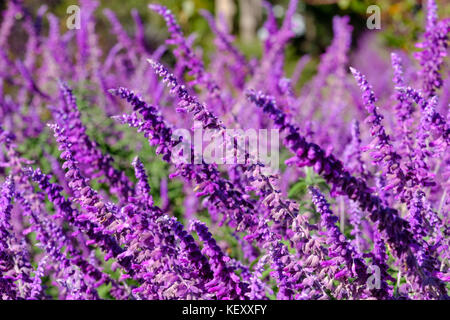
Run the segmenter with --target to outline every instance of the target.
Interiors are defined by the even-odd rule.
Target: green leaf
[[[289,191],[288,193],[288,197],[291,198],[299,198],[306,194],[308,185],[307,184],[305,180],[301,180],[293,185]]]

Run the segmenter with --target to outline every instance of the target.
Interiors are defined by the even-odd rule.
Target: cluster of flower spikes
[[[20,204],[24,217],[29,218],[31,226],[23,231],[26,234],[32,231],[37,232],[37,239],[41,242],[38,245],[45,249],[47,256],[46,260],[57,262],[57,266],[56,270],[68,281],[79,283],[77,291],[73,291],[71,287],[65,287],[69,292],[69,297],[77,299],[93,298],[97,298],[97,292],[93,290],[104,283],[111,283],[115,289],[116,285],[109,276],[101,271],[87,259],[85,258],[80,250],[72,245],[71,239],[77,238],[76,232],[71,235],[68,234],[53,220],[61,217],[57,214],[50,217],[45,211],[44,204],[42,200],[45,196],[41,193],[35,192],[28,179],[33,169],[24,167],[24,164],[29,164],[29,161],[22,159],[16,150],[12,137],[3,141],[8,152],[8,160],[15,183],[17,187],[16,196],[16,202]],[[22,298],[32,298],[39,294],[42,296],[42,286],[40,291],[35,287],[33,291],[33,296],[28,296],[27,293],[22,293]],[[79,268],[86,276],[86,283],[77,271]],[[53,194],[62,190],[58,185],[57,187],[53,189]],[[62,206],[66,205],[70,208],[70,203],[59,202]],[[71,256],[69,260],[61,252],[65,252]],[[79,240],[84,242],[86,240],[81,237]],[[72,279],[73,275],[78,278]],[[121,298],[123,294],[116,297]],[[38,170],[37,175],[41,172]]]
[[[312,166],[316,172],[324,177],[331,185],[337,193],[345,195],[358,203],[361,209],[369,211],[371,220],[378,223],[378,228],[392,248],[395,255],[401,260],[410,262],[409,269],[416,269],[425,282],[428,278],[434,279],[437,296],[447,296],[445,284],[430,273],[424,275],[422,269],[417,264],[417,259],[412,251],[413,247],[417,251],[420,246],[414,238],[410,230],[408,222],[399,216],[397,210],[384,206],[381,199],[372,193],[364,180],[352,176],[345,168],[343,164],[332,155],[326,156],[325,151],[316,144],[308,142],[299,132],[299,128],[292,124],[286,114],[281,111],[273,97],[265,95],[261,92],[248,91],[248,98],[258,107],[263,109],[273,120],[276,126],[285,133],[285,145],[296,155],[285,162],[301,167],[306,166]]]
[[[136,96],[130,92],[122,88],[117,90],[113,90],[114,94],[121,95],[121,97],[128,100],[135,106],[140,106],[136,109],[145,108],[146,104]],[[169,86],[172,88],[177,88],[176,80],[174,79],[173,75],[168,74],[166,70],[159,65],[157,66],[162,72],[165,80],[169,79]],[[203,111],[202,107],[190,96],[181,88],[179,89],[181,92],[180,96],[198,107],[198,112]],[[138,123],[135,116],[122,116],[121,121],[127,123],[132,126],[143,126]],[[159,145],[165,145],[168,143],[164,139],[160,139],[163,135],[153,132],[152,137],[156,137],[156,139],[152,139],[151,144],[159,141]],[[155,118],[162,123],[160,118],[155,113],[152,122],[152,126],[155,126]],[[279,261],[276,257],[276,251],[272,251],[272,257],[274,260],[274,262]],[[206,123],[215,123],[217,119],[213,117],[211,121]],[[165,125],[159,125],[155,127],[160,129],[165,127]],[[279,246],[279,243],[276,243],[272,250],[278,246]],[[154,110],[155,111],[153,107],[148,107]],[[289,297],[288,293],[285,297]],[[265,227],[260,229],[265,230]],[[285,256],[287,258],[286,253]]]
[[[77,106],[76,100],[71,89],[64,83],[60,83],[61,99],[61,108],[54,108],[55,118],[59,125],[67,130],[67,135],[74,151],[74,155],[79,165],[86,169],[83,171],[86,176],[96,177],[97,175],[104,176],[107,181],[111,186],[111,191],[116,194],[122,201],[126,201],[131,196],[133,196],[133,189],[129,180],[124,173],[114,168],[113,163],[113,158],[107,154],[103,154],[94,141],[87,136],[86,129],[81,121],[81,116]]]
[[[427,30],[417,58],[422,67],[414,85],[407,78],[412,69],[407,63],[404,76],[399,56],[393,55],[396,121],[384,123],[381,108],[388,108],[380,101],[378,110],[372,88],[361,72],[354,72],[363,90],[363,102],[359,102],[359,91],[350,85],[346,65],[352,30],[346,16],[333,19],[335,38],[320,60],[318,76],[303,88],[301,97],[297,97],[293,85],[298,82],[299,71],[291,78],[284,77],[284,49],[292,36],[292,18],[297,6],[297,0],[291,0],[282,27],[278,29],[272,6],[264,2],[269,16],[264,26],[271,34],[263,43],[263,58],[249,60],[234,45],[225,25],[218,26],[209,13],[202,12],[216,37],[217,50],[208,68],[193,45],[193,37],[185,38],[173,14],[162,5],[150,5],[151,9],[163,16],[169,28],[170,38],[166,44],[175,47],[174,75],[157,62],[166,46],[150,52],[146,43],[144,26],[136,9],[131,13],[136,27],[135,36],[129,35],[112,10],[103,11],[117,40],[103,60],[95,23],[98,1],[82,0],[83,16],[80,30],[59,34],[59,20],[43,5],[34,18],[21,1],[13,0],[8,3],[0,28],[0,113],[3,126],[17,134],[17,141],[23,143],[37,135],[48,136],[44,120],[51,116],[58,126],[52,126],[62,151],[63,169],[46,147],[42,154],[51,164],[54,177],[43,173],[42,159],[37,159],[35,170],[11,145],[13,135],[0,129],[0,139],[7,153],[0,153],[0,176],[5,178],[1,188],[0,217],[1,225],[0,290],[2,299],[47,299],[48,275],[60,299],[98,299],[97,288],[110,285],[109,294],[116,299],[263,299],[273,293],[269,285],[276,281],[278,299],[447,298],[443,282],[448,282],[448,219],[449,189],[445,179],[449,166],[447,149],[449,133],[444,79],[441,74],[447,49],[448,19],[438,22],[435,1],[429,0]],[[92,91],[79,95],[93,105],[102,106],[107,117],[120,111],[117,95],[131,103],[136,112],[116,118],[143,133],[165,161],[170,162],[186,141],[173,136],[172,121],[180,128],[192,120],[159,105],[177,100],[177,111],[190,114],[204,128],[212,128],[222,133],[227,127],[242,128],[250,124],[260,129],[271,126],[265,111],[287,135],[284,143],[296,154],[280,182],[277,175],[263,176],[260,163],[251,163],[248,155],[243,165],[227,166],[225,173],[217,164],[176,164],[170,179],[180,175],[184,180],[184,188],[201,199],[211,218],[211,228],[193,219],[190,231],[198,233],[203,249],[176,219],[165,213],[172,205],[167,202],[167,185],[161,182],[162,210],[154,204],[143,163],[136,157],[132,163],[137,183],[123,169],[86,131],[73,91],[63,82],[59,82],[60,98],[55,78],[64,79],[73,74],[74,86]],[[310,191],[321,222],[311,224],[296,202],[283,196],[290,183],[303,175],[302,166],[312,166],[332,187],[331,196],[346,194],[343,207],[354,206],[349,215],[355,241],[349,241],[343,234],[346,213],[341,212],[340,231],[330,206],[316,188]],[[227,257],[228,244],[212,238],[223,224],[230,226],[244,254],[244,262]],[[28,36],[23,60],[17,57],[8,42],[13,25],[19,22]],[[366,117],[362,106],[366,107],[370,126],[375,169],[368,167],[360,146],[366,139],[366,130],[357,123]],[[355,117],[345,166],[338,160],[350,137],[344,111]],[[381,269],[381,289],[365,285],[371,278],[369,261]],[[111,278],[104,262],[97,258],[97,248],[122,274],[118,281]],[[250,92],[250,98],[264,107],[255,109],[248,105],[245,98],[250,88],[273,95],[280,108],[268,97]],[[115,127],[100,123],[108,142],[114,144],[120,136]],[[388,134],[388,124],[399,124],[398,138],[405,142],[402,148]],[[202,104],[192,93],[191,84],[206,90]],[[391,268],[398,272],[397,285],[404,277],[407,282],[392,290]],[[94,178],[102,177],[109,190],[94,190]],[[108,88],[123,85],[143,93],[148,104],[132,91],[122,88],[108,92]],[[301,108],[305,95],[318,102],[314,108]],[[312,111],[330,106],[331,111],[313,119]],[[193,79],[184,86],[180,83],[185,68]],[[49,35],[45,37],[42,26],[44,16],[49,20]],[[356,109],[347,108],[347,93],[356,101]],[[39,247],[43,255],[30,255],[30,244]],[[158,77],[162,77],[174,99],[165,93]],[[52,216],[45,201],[45,194],[56,212]],[[29,232],[36,232],[36,241],[27,239]],[[30,181],[34,181],[43,192],[33,190]],[[200,207],[196,204],[190,209],[192,217]],[[68,51],[73,39],[78,50]],[[304,128],[295,127],[294,120],[304,124]],[[298,65],[300,71],[306,60],[301,58]],[[418,129],[414,137],[414,124],[419,119]],[[373,178],[381,186],[370,187]],[[322,126],[330,130],[311,131]],[[224,216],[218,225],[214,217]],[[153,61],[148,69],[147,57]],[[118,197],[118,205],[110,201]],[[388,258],[386,244],[392,256]]]
[[[425,49],[414,54],[422,67],[420,74],[424,78],[422,90],[424,91],[426,97],[428,98],[434,95],[436,91],[443,86],[443,81],[440,72],[440,67],[444,62],[444,58],[447,54],[448,42],[448,35],[450,31],[450,18],[438,20],[437,7],[434,0],[428,0],[427,9],[428,10],[427,14],[426,33],[425,31],[423,42],[417,44],[417,48]]]
[[[204,105],[200,104],[195,98],[188,94],[184,87],[178,83],[174,76],[171,74],[160,64],[150,61],[152,65],[167,84],[171,91],[179,97],[180,101],[178,105],[185,107],[188,111],[193,113],[195,118],[198,114],[202,116],[200,120],[204,119],[204,126],[207,127],[213,125],[218,121],[213,115],[212,117]],[[296,216],[295,205],[293,210],[288,206],[283,203],[283,199],[277,194],[277,191],[270,187],[269,195],[262,193],[262,197],[267,196],[263,201],[265,205],[272,200],[275,200],[275,205],[268,205],[268,209],[278,211],[288,207],[286,210],[289,214],[291,210],[295,213],[289,215],[281,216],[281,218],[289,221]],[[280,215],[275,215],[276,219],[280,219]],[[294,203],[291,201],[287,200],[287,203]],[[260,185],[259,184],[260,189],[264,190]],[[303,220],[302,225],[306,224]]]
[[[254,203],[241,193],[238,189],[234,188],[232,182],[222,178],[215,165],[182,163],[176,164],[176,170],[170,177],[174,177],[179,175],[183,177],[187,180],[194,180],[198,185],[198,196],[207,195],[207,207],[212,209],[219,206],[223,215],[223,222],[227,221],[228,225],[235,228],[240,231],[245,231],[254,235],[247,240],[253,240],[262,241],[262,236],[263,231],[268,229],[267,223],[254,213]],[[149,143],[153,145],[158,145],[157,150],[163,154],[163,159],[170,159],[173,149],[181,141],[172,139],[170,134],[171,130],[168,125],[160,115],[155,107],[147,104],[132,92],[124,88],[120,88],[116,90],[112,90],[115,94],[127,100],[133,105],[134,109],[141,113],[144,119],[143,121],[138,120],[136,115],[124,115],[118,118],[118,120],[133,127],[138,127],[140,132],[142,130],[149,139]],[[278,238],[274,236],[271,241],[278,244]]]
[[[186,234],[179,222],[161,213],[159,208],[146,204],[142,212],[137,210],[136,204],[130,203],[118,209],[114,204],[103,202],[98,194],[89,186],[77,167],[72,155],[71,145],[64,133],[64,129],[60,129],[57,125],[52,125],[57,140],[63,151],[61,158],[65,160],[64,168],[68,170],[67,175],[71,180],[70,184],[74,191],[81,206],[88,213],[86,218],[96,221],[104,233],[113,235],[119,243],[128,248],[117,256],[119,261],[124,258],[130,259],[130,266],[132,273],[126,277],[132,276],[143,283],[140,287],[133,289],[133,293],[139,297],[156,298],[169,298],[173,296],[179,297],[186,296],[187,298],[202,295],[202,283],[208,279],[208,262],[200,255],[192,237]],[[180,264],[177,260],[185,258],[189,263],[185,270],[177,270]],[[136,160],[135,163],[138,174],[142,179],[142,168]],[[184,245],[177,246],[177,239]],[[162,285],[167,290],[159,290]],[[183,255],[183,250],[189,251]],[[185,282],[193,282],[189,285]]]

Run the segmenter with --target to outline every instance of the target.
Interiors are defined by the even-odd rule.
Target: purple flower
[[[375,105],[376,99],[375,95],[370,85],[363,74],[351,67],[350,69],[363,93],[363,98],[365,106],[369,114],[369,116],[364,120],[371,125],[371,134],[374,138],[370,144],[364,149],[368,149],[372,150],[371,155],[375,162],[376,163],[381,165],[386,171],[382,173],[387,177],[387,183],[384,187],[385,192],[392,189],[402,199],[406,200],[410,198],[410,195],[404,192],[405,186],[408,181],[408,176],[405,175],[401,166],[401,156],[397,153],[393,147],[390,137],[386,132],[382,123],[383,117],[378,111],[378,107]]]
[[[103,154],[96,142],[89,137],[86,133],[86,129],[81,120],[81,115],[78,109],[76,99],[71,89],[62,81],[60,84],[62,108],[52,110],[59,125],[66,130],[67,134],[68,142],[72,144],[71,148],[74,150],[74,159],[79,162],[81,168],[86,176],[93,177],[104,176],[107,181],[111,184],[111,191],[121,198],[122,201],[126,201],[128,197],[133,196],[134,191],[131,183],[124,173],[113,167],[113,158],[108,154]]]
[[[248,284],[241,282],[239,276],[235,273],[235,269],[229,265],[230,259],[229,257],[225,256],[208,230],[205,224],[198,221],[193,221],[191,229],[197,233],[204,246],[202,250],[210,259],[210,263],[214,274],[212,280],[206,284],[208,292],[212,293],[219,299],[246,299],[247,292],[249,291]]]
[[[350,173],[344,168],[343,164],[332,155],[326,156],[324,150],[314,143],[309,143],[304,137],[299,134],[299,129],[290,123],[288,118],[277,106],[273,97],[267,96],[260,92],[249,91],[248,95],[249,99],[258,107],[263,109],[274,121],[275,125],[283,131],[286,135],[284,140],[285,144],[296,156],[291,159],[287,160],[287,163],[296,165],[300,167],[307,166],[313,167],[316,172],[323,176],[328,183],[330,183],[334,192],[347,195],[351,199],[357,202],[361,209],[370,213],[369,217],[374,222],[378,222],[378,229],[384,239],[391,247],[395,256],[404,261],[417,261],[417,256],[413,256],[413,249],[417,247],[417,243],[410,231],[408,222],[399,216],[397,210],[384,206],[380,198],[371,194],[371,191],[363,180],[352,177]],[[369,87],[364,91],[369,109],[373,110],[374,97]],[[438,282],[436,285],[439,295],[445,295],[442,290],[442,284]]]
[[[422,88],[426,97],[434,96],[436,91],[442,87],[443,83],[442,77],[439,72],[442,65],[447,54],[448,40],[448,34],[450,31],[450,19],[446,19],[439,21],[437,19],[437,7],[434,0],[428,0],[427,7],[428,8],[426,30],[423,42],[417,43],[416,47],[423,49],[422,51],[415,53],[415,57],[423,68],[419,71],[422,78]]]
[[[340,278],[341,276],[350,277],[356,277],[356,283],[364,287],[369,276],[368,268],[364,261],[350,244],[345,237],[340,231],[336,224],[338,217],[333,214],[328,203],[325,198],[317,188],[310,188],[310,192],[312,195],[312,200],[321,216],[321,223],[326,231],[327,233],[327,243],[329,244],[328,253],[332,260],[336,260],[335,265],[345,265],[339,272],[335,274],[335,277]],[[390,299],[392,290],[387,284],[384,278],[379,280],[383,283],[380,288],[372,289],[372,295],[380,299]],[[350,286],[354,286],[353,282]],[[357,291],[357,288],[352,289]]]

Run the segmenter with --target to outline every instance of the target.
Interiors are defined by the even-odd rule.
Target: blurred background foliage
[[[132,8],[136,8],[144,21],[146,26],[146,38],[149,48],[154,48],[163,43],[167,36],[167,30],[161,17],[147,9],[149,3],[159,3],[163,4],[172,10],[186,34],[196,33],[196,44],[203,50],[206,59],[213,48],[213,35],[206,21],[200,14],[200,9],[205,9],[213,13],[217,17],[224,15],[229,24],[232,34],[236,36],[236,43],[247,56],[258,56],[261,51],[259,38],[267,36],[262,27],[266,16],[266,12],[262,5],[262,0],[152,0],[148,1],[136,0],[100,0],[100,6],[97,11],[98,23],[96,27],[103,45],[109,47],[113,45],[114,37],[110,36],[110,24],[102,13],[103,8],[109,8],[114,11],[125,28],[131,33],[134,27],[130,12]],[[369,31],[366,26],[367,7],[371,5],[378,5],[381,10],[381,31],[370,31],[377,32],[387,46],[412,51],[418,36],[423,30],[424,13],[422,9],[425,0],[405,0],[401,1],[387,0],[300,0],[296,15],[297,31],[297,36],[287,49],[287,68],[302,55],[309,54],[314,58],[323,52],[332,39],[332,16],[337,15],[349,15],[354,29],[354,37],[353,46],[357,44],[357,40],[361,33]],[[66,11],[67,7],[78,2],[74,0],[23,0],[26,6],[34,15],[41,5],[47,5],[49,11],[62,18],[67,15]],[[275,14],[280,23],[290,0],[268,0],[274,7]],[[438,1],[441,16],[450,16],[450,1]],[[7,1],[1,1],[0,10],[5,9]],[[20,37],[16,37],[14,41],[20,41]]]

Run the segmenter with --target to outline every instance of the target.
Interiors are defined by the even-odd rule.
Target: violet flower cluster
[[[143,12],[130,11],[133,31],[110,9],[99,10],[100,1],[80,0],[83,16],[78,30],[63,29],[61,20],[44,5],[33,13],[22,0],[9,1],[0,21],[0,300],[91,300],[106,299],[127,300],[206,299],[235,300],[378,299],[382,300],[449,299],[450,265],[450,151],[448,43],[450,19],[440,19],[435,0],[427,0],[425,30],[414,54],[398,51],[380,56],[362,35],[360,49],[353,51],[350,17],[333,17],[334,39],[318,59],[317,72],[304,84],[299,81],[313,56],[299,57],[292,69],[285,52],[295,37],[294,24],[299,1],[290,0],[280,26],[270,3],[263,1],[266,16],[262,26],[270,35],[261,41],[261,58],[244,53],[224,18],[201,10],[214,38],[215,49],[203,52],[196,44],[194,35],[185,35],[176,15],[162,4],[149,4],[149,13],[166,24],[170,38],[158,47],[148,31]],[[277,169],[238,143],[246,129],[262,133],[272,130],[280,134],[280,145],[276,151],[284,163]],[[189,136],[201,129],[222,138],[214,150],[233,151],[233,161],[241,154],[241,162],[207,161]],[[105,15],[112,39],[101,39],[98,15]],[[20,50],[12,40],[17,29],[27,36]],[[379,66],[392,69],[392,74],[379,72]],[[258,146],[270,144],[259,137]],[[392,51],[383,45],[379,50]]]

